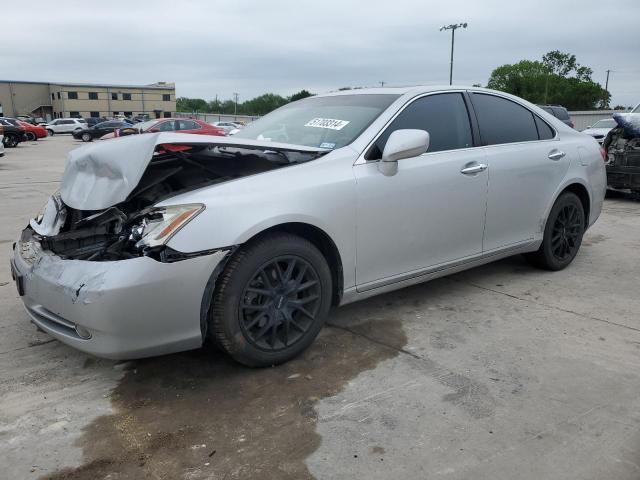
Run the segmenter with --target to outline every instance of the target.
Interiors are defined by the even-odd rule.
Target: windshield
[[[288,143],[299,145],[332,149],[342,147],[354,141],[399,95],[387,94],[362,94],[360,95],[342,95],[323,97],[312,97],[291,103],[276,110],[240,130],[234,137]]]
[[[616,127],[616,123],[615,120],[611,119],[606,119],[598,121],[590,128],[612,128]]]

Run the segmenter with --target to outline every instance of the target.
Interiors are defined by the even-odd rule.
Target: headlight
[[[140,248],[145,247],[153,247],[165,244],[176,233],[192,219],[204,210],[205,206],[201,204],[187,204],[183,205],[178,205],[154,208],[144,217],[143,222],[132,228],[131,239],[137,241],[136,247]]]

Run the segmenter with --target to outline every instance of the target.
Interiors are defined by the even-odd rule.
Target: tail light
[[[599,148],[601,156],[603,161],[606,162],[607,158],[607,153],[605,149],[602,146]]]

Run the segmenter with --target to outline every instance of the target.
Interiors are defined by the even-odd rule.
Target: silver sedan
[[[289,360],[312,344],[331,308],[517,254],[523,254],[534,265],[554,271],[567,267],[577,254],[584,233],[599,217],[607,183],[602,153],[595,140],[572,129],[534,105],[511,95],[479,88],[417,87],[344,91],[293,102],[252,123],[232,138],[166,133],[132,136],[78,148],[70,153],[59,190],[24,230],[15,245],[11,269],[31,321],[61,341],[86,352],[109,358],[137,358],[196,348],[209,338],[238,361],[251,366],[274,365]]]

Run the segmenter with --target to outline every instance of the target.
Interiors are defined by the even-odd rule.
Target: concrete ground
[[[328,324],[312,348],[300,358],[278,368],[255,370],[243,368],[210,349],[126,363],[99,360],[73,350],[36,331],[29,322],[11,280],[8,265],[12,242],[58,184],[66,152],[78,144],[69,137],[58,136],[10,149],[0,161],[0,335],[0,477],[13,479],[48,478],[98,479],[147,478],[314,478],[577,479],[640,479],[640,235],[640,203],[621,196],[607,200],[601,219],[587,234],[580,253],[570,268],[556,274],[532,269],[518,257],[344,307],[332,313]]]

